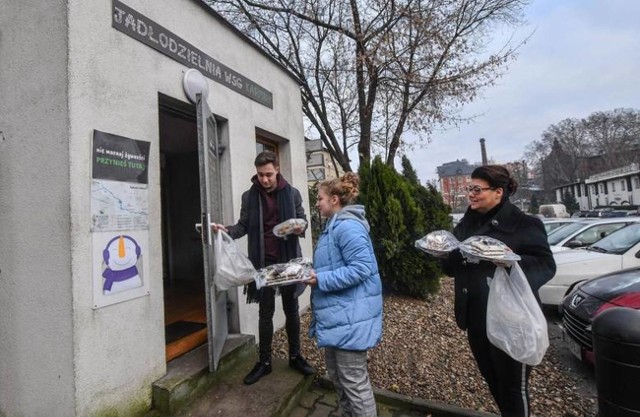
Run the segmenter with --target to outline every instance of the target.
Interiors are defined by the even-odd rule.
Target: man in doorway
[[[234,240],[248,234],[248,254],[256,270],[277,263],[284,263],[301,256],[299,237],[306,231],[300,227],[294,228],[293,234],[284,239],[276,237],[272,231],[274,226],[286,220],[297,218],[306,219],[300,192],[289,184],[279,172],[279,157],[273,152],[265,151],[258,154],[254,162],[257,174],[250,179],[253,184],[242,196],[240,217],[237,223],[231,226],[211,225],[214,231],[220,229],[228,232]],[[304,284],[296,284],[277,287],[264,287],[258,290],[254,282],[244,287],[248,303],[259,302],[259,360],[243,382],[248,385],[255,383],[262,377],[272,372],[271,355],[273,332],[273,317],[275,310],[275,298],[278,291],[280,295],[286,319],[286,330],[289,346],[289,366],[305,375],[312,375],[315,371],[300,354],[300,325],[298,296],[304,289]]]

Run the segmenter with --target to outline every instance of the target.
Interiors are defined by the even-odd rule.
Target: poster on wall
[[[148,242],[148,165],[150,142],[142,141],[94,130],[92,152],[91,211],[91,224],[93,256],[93,282],[94,308],[103,307],[149,294],[148,273],[149,269]]]
[[[147,230],[149,225],[148,220],[148,162],[150,142],[136,140],[95,130],[94,131],[92,155],[91,212],[92,217],[91,231]]]
[[[102,232],[92,233],[93,261],[93,289],[94,309],[144,296],[149,294],[148,274],[149,268],[148,243],[148,231],[130,231],[125,233],[109,232]]]

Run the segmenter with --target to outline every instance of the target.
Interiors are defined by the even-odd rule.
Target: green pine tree
[[[371,165],[360,168],[361,188],[360,200],[365,206],[368,220],[371,226],[371,235],[384,286],[386,290],[423,299],[438,290],[441,272],[438,261],[415,248],[415,241],[431,231],[450,228],[449,210],[433,187],[424,188],[419,182],[416,174],[408,159],[403,158],[403,175],[399,175],[394,169],[383,163],[380,158],[375,158]]]
[[[539,213],[539,209],[540,203],[538,199],[537,194],[533,193],[531,197],[529,208],[529,213],[533,214],[537,214]]]
[[[575,212],[580,210],[580,207],[574,195],[568,191],[565,191],[564,196],[563,194],[562,202],[565,206],[567,210],[567,212],[571,214]]]

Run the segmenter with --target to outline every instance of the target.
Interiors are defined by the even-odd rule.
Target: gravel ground
[[[494,413],[498,413],[497,409],[471,355],[466,338],[466,333],[457,328],[453,315],[453,279],[443,279],[441,291],[428,302],[397,296],[386,296],[384,300],[384,320],[383,339],[380,345],[370,352],[369,372],[374,387],[410,396],[449,404],[469,409]],[[575,374],[567,363],[566,354],[558,337],[552,337],[550,347],[542,363],[533,370],[530,380],[531,412],[533,416],[558,417],[590,417],[596,414],[596,394],[590,385],[585,388],[585,378]],[[311,313],[305,312],[301,317],[301,339],[303,355],[318,369],[319,376],[325,373],[323,354],[307,336]],[[279,330],[274,339],[274,356],[287,359],[287,344],[285,330]]]

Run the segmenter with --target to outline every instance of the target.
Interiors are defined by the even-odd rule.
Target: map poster
[[[91,207],[91,232],[99,232],[133,230],[147,230],[149,226],[148,219],[148,165],[150,142],[136,140],[94,130],[92,157]]]

